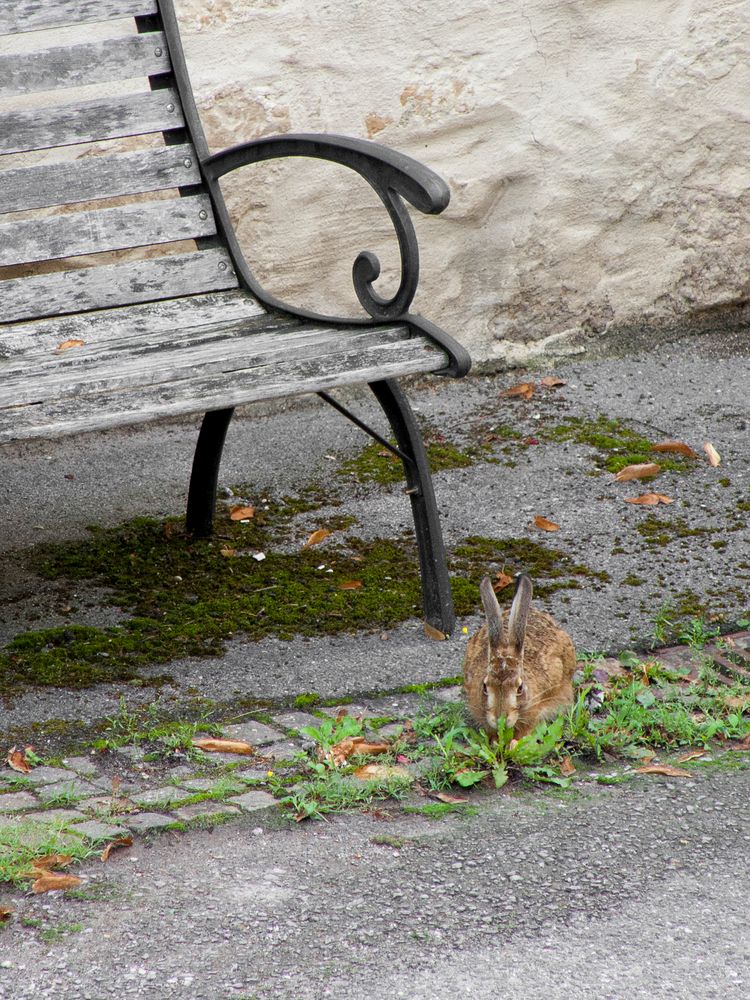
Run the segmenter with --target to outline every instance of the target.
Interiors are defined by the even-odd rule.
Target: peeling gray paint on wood
[[[213,235],[215,230],[211,205],[207,196],[198,196],[137,203],[128,206],[78,212],[0,225],[0,266],[46,260],[162,243]]]
[[[70,163],[45,164],[3,171],[0,189],[0,211],[5,213],[131,195],[200,184],[201,178],[193,145],[183,144],[109,156],[101,155],[82,158]]]
[[[52,47],[35,52],[0,56],[0,97],[73,87],[166,73],[171,69],[165,38],[159,31],[76,45]]]
[[[152,14],[157,10],[156,0],[5,0],[0,15],[0,34],[12,34],[34,30],[131,16]]]
[[[179,128],[185,123],[177,93],[172,88],[129,95],[20,111],[0,112],[0,153],[13,153],[156,132]]]
[[[206,250],[123,263],[94,266],[23,278],[8,280],[0,284],[0,300],[2,304],[2,321],[7,322],[111,307],[237,287],[238,282],[227,253],[222,249]]]

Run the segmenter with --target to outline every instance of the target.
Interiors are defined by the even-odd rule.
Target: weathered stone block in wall
[[[750,299],[750,109],[750,0],[603,0],[575,3],[420,0],[327,0],[176,0],[189,64],[212,148],[277,131],[330,131],[370,137],[418,157],[450,180],[453,201],[442,217],[417,220],[424,251],[423,280],[415,307],[458,334],[480,359],[511,357],[521,362],[541,346],[554,349],[606,340],[607,334],[639,324],[693,323]],[[231,210],[258,275],[279,296],[324,310],[354,309],[348,270],[359,249],[370,248],[386,256],[385,281],[395,281],[396,261],[385,215],[367,187],[335,168],[296,163],[247,169],[226,184]]]

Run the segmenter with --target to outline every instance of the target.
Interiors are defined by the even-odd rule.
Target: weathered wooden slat
[[[239,405],[250,402],[329,389],[336,386],[438,370],[446,363],[444,353],[421,337],[375,345],[352,352],[346,350],[346,331],[342,329],[341,351],[314,358],[298,358],[291,351],[287,359],[262,366],[260,371],[251,367],[218,373],[195,372],[189,377],[170,382],[134,387],[131,392],[121,389],[74,395],[67,399],[48,400],[38,397],[32,405],[0,409],[0,442],[38,437],[55,437],[71,433],[148,422],[163,416],[185,414]]]
[[[4,0],[0,14],[0,34],[15,34],[33,30],[149,14],[156,12],[157,8],[156,0]]]
[[[111,156],[100,155],[81,158],[71,161],[6,170],[0,173],[0,214],[150,192],[198,184],[202,181],[193,145],[181,144],[148,149]]]
[[[0,320],[7,322],[125,305],[237,287],[238,282],[227,253],[221,249],[211,249],[188,254],[178,254],[153,259],[84,268],[0,282]]]
[[[215,228],[210,202],[205,195],[148,202],[138,202],[127,206],[90,211],[84,211],[0,225],[0,266],[12,265],[162,243],[213,235]]]
[[[177,335],[177,331],[189,329],[192,336],[200,336],[205,329],[213,332],[249,322],[260,316],[267,318],[266,310],[250,295],[240,289],[102,310],[96,312],[22,322],[0,324],[0,359],[22,354],[49,353],[65,340],[83,340],[91,348],[100,343],[125,342],[154,337],[165,343],[170,334]]]
[[[0,97],[80,86],[166,73],[171,69],[165,39],[161,32],[150,32],[70,46],[60,46],[29,53],[10,54],[0,57]]]
[[[164,332],[160,336],[132,337],[43,352],[33,350],[17,357],[1,362],[0,407],[26,405],[45,399],[56,399],[117,390],[129,391],[153,385],[248,370],[264,371],[270,365],[281,362],[321,359],[344,352],[354,358],[363,350],[409,339],[408,329],[402,326],[354,328],[343,336],[339,328],[313,325],[303,326],[289,316],[254,316],[241,323],[198,331],[187,329]],[[29,380],[28,371],[33,370],[34,378]]]
[[[0,153],[14,153],[170,130],[183,127],[184,120],[177,92],[170,88],[118,97],[15,112],[0,112]]]

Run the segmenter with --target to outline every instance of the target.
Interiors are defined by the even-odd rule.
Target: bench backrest
[[[221,196],[211,198],[201,179],[197,152],[205,156],[206,146],[187,77],[171,0],[3,0],[0,13],[0,129],[0,323],[231,288],[238,285],[229,246],[235,246]]]

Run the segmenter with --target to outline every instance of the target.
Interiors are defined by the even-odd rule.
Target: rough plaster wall
[[[443,216],[416,220],[423,248],[423,277],[415,308],[458,335],[480,360],[508,356],[522,361],[540,345],[561,350],[576,344],[597,342],[640,323],[655,328],[679,321],[697,326],[705,315],[720,316],[750,300],[750,0],[328,0],[176,0],[190,70],[212,148],[278,131],[330,131],[370,137],[420,158],[450,181],[453,201]],[[357,311],[347,272],[359,249],[382,250],[386,278],[395,276],[393,244],[383,212],[367,187],[338,168],[294,161],[244,170],[225,185],[231,208],[255,271],[275,293],[318,309]]]

